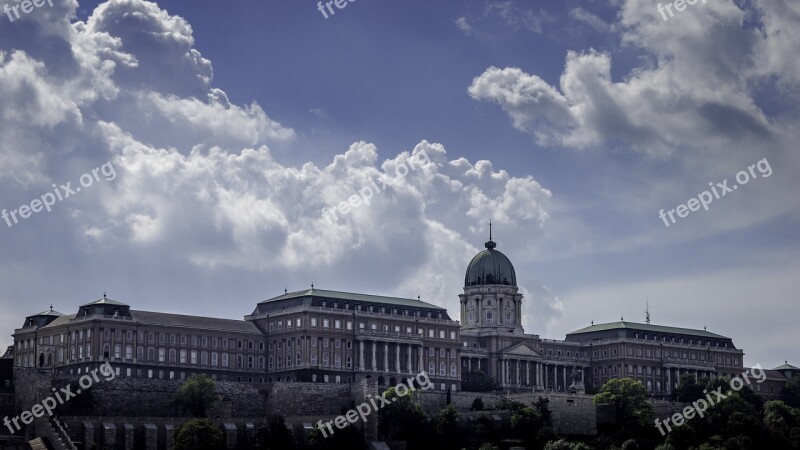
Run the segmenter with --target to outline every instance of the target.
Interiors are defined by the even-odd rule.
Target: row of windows
[[[484,321],[485,324],[490,324],[494,323],[495,317],[495,312],[491,311],[486,311]],[[513,323],[513,309],[505,312],[505,323]],[[472,310],[468,310],[468,323],[475,323],[475,312]]]
[[[138,331],[138,342],[165,343],[176,344],[206,347],[227,349],[232,348],[255,350],[253,349],[264,350],[264,343],[251,340],[221,338],[205,336],[170,334]],[[63,344],[68,334],[64,333],[59,335],[42,336],[38,340],[39,345],[50,345]],[[91,329],[72,330],[70,337],[72,343],[91,339]],[[110,340],[112,335],[118,341],[122,339],[122,330],[102,329],[104,340]],[[18,342],[20,350],[25,350],[33,348],[33,339],[27,339]],[[133,341],[133,330],[126,330],[125,335],[127,341]]]
[[[311,317],[309,321],[311,327],[319,327],[329,329],[343,329],[349,331],[353,330],[353,320],[334,319]],[[297,317],[298,318],[272,321],[268,325],[270,331],[288,329],[303,327],[303,318]],[[447,334],[446,330],[429,328],[427,334],[429,338],[447,339]],[[358,322],[358,330],[379,330],[379,324],[372,322]],[[380,329],[388,333],[392,329],[396,333],[401,333],[404,328],[400,325],[395,325],[391,329],[389,324],[383,324]],[[449,333],[449,339],[453,340],[457,340],[457,332],[452,329]],[[413,326],[406,326],[404,329],[406,334],[413,334],[414,330]],[[425,329],[421,327],[417,328],[417,335],[425,335]]]

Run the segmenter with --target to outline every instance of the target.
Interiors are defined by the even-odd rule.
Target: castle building
[[[106,298],[79,306],[77,313],[68,316],[51,309],[26,317],[23,327],[14,331],[14,367],[36,367],[76,374],[85,373],[109,360],[119,376],[180,379],[203,372],[216,379],[247,382],[304,381],[347,384],[366,376],[376,377],[380,385],[393,385],[423,370],[428,373],[436,389],[460,390],[463,372],[478,369],[495,378],[503,390],[582,391],[584,386],[598,387],[612,378],[629,377],[640,380],[653,397],[669,396],[684,373],[698,377],[735,376],[743,371],[743,352],[727,337],[707,331],[623,321],[593,325],[567,334],[565,340],[552,340],[525,333],[522,324],[523,300],[512,263],[491,240],[469,263],[460,300],[460,321],[450,318],[446,309],[420,300],[314,289],[291,292],[260,302],[243,321],[134,310],[127,304]]]

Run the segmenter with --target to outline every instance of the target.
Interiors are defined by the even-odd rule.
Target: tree
[[[542,417],[543,423],[548,426],[552,425],[551,424],[551,412],[549,408],[549,398],[542,397],[540,396],[534,403],[534,407],[537,411]]]
[[[420,406],[412,401],[414,390],[402,397],[397,396],[395,387],[391,387],[384,393],[384,397],[390,399],[394,399],[391,404],[383,407],[378,411],[379,423],[379,433],[387,440],[405,440],[409,441],[409,447],[413,448],[412,442],[424,440],[426,436],[424,430],[432,431],[427,421],[427,418]]]
[[[796,375],[785,383],[782,396],[784,403],[789,406],[796,408],[800,408],[800,375]]]
[[[471,405],[471,410],[476,411],[482,411],[484,408],[484,403],[481,397],[476,397],[473,401]]]
[[[800,408],[793,408],[780,401],[774,400],[766,403],[764,417],[764,423],[774,441],[787,448],[800,448]],[[795,447],[788,447],[792,445]]]
[[[293,432],[286,427],[285,420],[283,416],[279,414],[271,414],[267,416],[265,421],[259,425],[256,431],[256,444],[255,446],[257,450],[288,450],[294,448]]]
[[[614,406],[616,414],[616,422],[619,429],[625,433],[629,433],[650,426],[652,415],[652,407],[647,400],[647,392],[641,382],[628,378],[613,379],[604,384],[599,393],[593,397],[594,404],[609,404]]]
[[[685,374],[681,375],[678,387],[673,392],[673,398],[678,401],[688,403],[704,397],[703,390],[708,381],[702,378],[701,382],[696,381],[695,376],[691,374]]]
[[[451,390],[449,389],[447,389],[446,394],[446,405],[450,405],[451,403]]]
[[[224,447],[224,434],[219,428],[210,421],[206,419],[193,419],[184,423],[178,428],[174,430],[175,443],[174,450],[217,450]]]
[[[441,410],[433,420],[433,424],[436,431],[438,440],[440,444],[435,447],[438,449],[457,449],[462,448],[461,441],[463,437],[459,432],[458,419],[458,413],[453,405],[449,405]]]
[[[182,408],[184,412],[188,412],[194,417],[202,418],[206,417],[208,409],[218,400],[215,394],[215,381],[204,374],[200,374],[191,376],[180,386],[174,400],[175,404]]]
[[[478,369],[474,369],[462,374],[462,391],[471,392],[488,392],[498,390],[499,386],[497,382],[494,378],[488,376],[482,371]]]

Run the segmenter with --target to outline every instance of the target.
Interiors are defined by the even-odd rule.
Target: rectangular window
[[[329,319],[323,319],[323,328],[329,328]]]
[[[353,329],[353,325],[352,321],[347,321],[346,328],[347,330],[351,330]]]
[[[337,329],[341,329],[341,320],[336,319],[334,323],[334,328]]]
[[[224,367],[229,367],[228,353],[222,353],[221,356],[221,366]]]
[[[218,366],[218,355],[216,352],[212,352],[211,355],[211,365],[215,367]]]
[[[443,330],[439,330],[439,338],[441,339],[445,339],[445,331]]]
[[[297,327],[301,327],[302,325],[302,320],[301,318],[297,318],[296,321],[296,325]]]
[[[161,363],[165,362],[165,349],[163,348],[159,348],[158,351],[158,362],[162,362]]]
[[[196,350],[192,350],[190,353],[190,364],[195,365],[197,364],[197,352]]]
[[[312,327],[316,327],[317,325],[317,319],[313,317],[311,319],[311,325]]]

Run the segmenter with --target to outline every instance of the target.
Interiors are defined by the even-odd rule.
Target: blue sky
[[[797,133],[800,67],[796,34],[800,8],[789,0],[700,3],[664,22],[651,0],[537,2],[491,1],[384,2],[357,0],[325,20],[312,1],[144,2],[137,0],[86,3],[54,0],[56,6],[37,9],[12,22],[0,16],[0,208],[12,210],[108,161],[119,174],[12,227],[1,226],[0,324],[8,331],[0,340],[4,347],[25,316],[50,306],[67,314],[104,293],[140,309],[240,318],[262,299],[314,284],[320,288],[416,297],[447,307],[455,319],[465,264],[483,245],[492,219],[498,248],[512,258],[526,299],[525,331],[554,339],[594,321],[643,320],[647,298],[655,323],[708,329],[730,337],[747,352],[746,363],[774,366],[788,359],[797,363],[798,259]],[[766,157],[773,171],[666,228],[657,213],[672,208]],[[331,226],[322,219],[321,210],[339,204],[377,177],[389,181],[390,187]],[[431,163],[405,177],[397,176],[397,166],[424,151]]]

